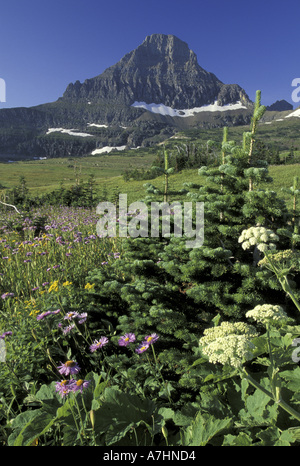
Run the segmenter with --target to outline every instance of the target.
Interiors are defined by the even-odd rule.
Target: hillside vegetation
[[[156,164],[156,179],[125,181],[121,175],[127,163],[136,164],[140,155],[78,159],[74,172],[75,159],[20,163],[2,167],[13,170],[0,183],[8,185],[1,191],[0,271],[0,443],[5,446],[111,446],[187,447],[206,446],[300,446],[299,382],[300,300],[300,199],[299,164],[268,166],[256,138],[265,109],[261,104],[258,90],[251,125],[238,142],[232,141],[231,130],[224,128],[219,146],[209,143],[203,155],[213,163],[176,172],[176,147],[164,146],[161,154],[143,153],[144,167]],[[192,208],[179,215],[175,207],[159,217],[169,220],[169,233],[159,221],[157,234],[149,234],[153,219],[144,214],[153,201],[160,202],[164,200],[188,201]],[[129,201],[141,200],[126,216],[126,234],[119,235],[125,216],[110,203],[108,217],[95,209],[100,199],[117,204],[119,192],[128,193]],[[23,167],[20,180],[8,179],[17,167]],[[200,242],[191,244],[191,231]],[[97,173],[99,160],[106,163]],[[17,209],[4,205],[9,200]],[[116,230],[109,230],[112,221]]]

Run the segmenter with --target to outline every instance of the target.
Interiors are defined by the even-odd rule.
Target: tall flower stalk
[[[151,346],[154,362],[154,373],[159,382],[161,381],[165,390],[167,394],[168,399],[170,403],[172,402],[169,388],[167,382],[165,381],[161,371],[161,367],[158,361],[155,350],[154,345],[154,343],[158,340],[159,336],[155,333],[145,337],[145,339],[139,346],[136,350],[137,353],[141,353],[147,351],[150,346]],[[149,357],[147,352],[147,359],[150,366],[151,368],[152,364]],[[159,377],[157,377],[157,372],[159,375]]]
[[[279,375],[279,368],[273,353],[272,338],[273,328],[279,325],[284,327],[291,320],[281,306],[265,304],[259,305],[246,313],[246,318],[252,319],[266,328],[266,333],[267,349],[269,358],[268,367],[268,372],[270,383],[270,390],[263,386],[249,373],[245,367],[245,362],[253,360],[255,351],[255,335],[252,328],[248,324],[240,323],[221,322],[221,325],[205,330],[204,335],[199,342],[203,354],[207,356],[210,362],[215,364],[218,363],[230,365],[236,369],[242,379],[246,379],[253,387],[260,390],[284,410],[300,422],[300,413],[291,406],[282,398],[281,387],[281,383]],[[240,236],[239,241],[244,249],[248,249],[252,246],[256,247],[266,256],[261,263],[274,272],[284,290],[291,298],[300,312],[299,304],[292,291],[287,278],[288,269],[283,269],[278,266],[276,260],[274,261],[271,253],[276,247],[272,242],[270,245],[269,241],[275,241],[279,238],[270,230],[260,227],[244,230]],[[278,256],[283,257],[282,251]],[[276,336],[280,335],[276,332]]]

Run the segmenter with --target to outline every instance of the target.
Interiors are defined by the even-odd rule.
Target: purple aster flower
[[[130,344],[130,343],[135,341],[136,338],[134,334],[132,333],[126,333],[125,335],[120,338],[118,342],[119,346],[126,346]]]
[[[11,335],[12,335],[12,332],[10,331],[6,331],[8,332],[4,332],[0,337],[0,339],[5,339],[6,336]]]
[[[39,321],[40,320],[42,320],[49,315],[53,314],[52,313],[52,311],[46,311],[38,315],[36,319]]]
[[[77,317],[78,317],[78,313],[76,312],[70,312],[66,314],[64,318],[66,321],[66,319],[69,320],[73,319]]]
[[[143,353],[144,352],[149,348],[149,344],[146,342],[144,342],[137,347],[135,351],[139,354]]]
[[[72,390],[75,392],[79,390],[80,390],[82,394],[83,389],[87,388],[89,386],[90,382],[90,381],[80,379],[76,381],[74,379]]]
[[[68,326],[63,328],[62,330],[65,335],[69,333],[75,328],[75,324],[72,324]]]
[[[9,297],[13,297],[14,295],[14,293],[5,293],[0,296],[2,297],[0,298],[5,299]]]
[[[56,382],[56,392],[60,392],[59,393],[62,397],[66,396],[69,392],[73,391],[74,383],[74,381],[72,380],[63,380],[60,382]]]
[[[87,318],[87,313],[80,313],[82,314],[78,314],[78,316],[77,316],[79,320],[78,323],[81,324],[85,322]]]
[[[42,283],[42,286],[46,286],[49,285],[50,282],[46,282]]]
[[[58,366],[57,369],[58,369],[60,374],[63,374],[67,376],[70,375],[77,374],[80,370],[80,368],[77,362],[72,360],[70,360],[63,364],[61,362],[61,366]]]
[[[154,343],[158,340],[159,336],[155,333],[152,334],[147,336],[146,335],[144,342],[145,343],[149,345],[153,344]]]
[[[93,344],[90,346],[90,350],[91,352],[95,352],[97,349],[102,347],[108,343],[108,338],[103,336],[98,340],[95,340]]]
[[[33,287],[32,291],[36,291],[40,289],[39,288],[38,286],[34,288]]]

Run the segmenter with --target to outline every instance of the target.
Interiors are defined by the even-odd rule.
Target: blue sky
[[[0,108],[23,106],[27,107],[57,100],[70,82],[83,81],[101,73],[143,42],[146,36],[155,33],[173,34],[186,42],[197,55],[200,66],[214,73],[223,83],[236,83],[242,86],[253,101],[257,89],[262,90],[262,102],[267,105],[284,98],[297,107],[291,100],[292,88],[291,83],[294,78],[300,78],[299,35],[300,0],[251,0],[209,0],[106,0],[50,0],[9,0],[0,4],[0,77],[6,81],[6,102],[0,102]]]

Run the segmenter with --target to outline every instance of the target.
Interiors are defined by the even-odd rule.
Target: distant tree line
[[[107,201],[114,202],[118,199],[119,193],[118,186],[108,192],[105,184],[100,191],[96,186],[94,175],[90,175],[86,183],[77,179],[75,184],[67,187],[60,183],[59,187],[48,193],[40,195],[31,195],[24,176],[20,176],[18,185],[2,193],[2,201],[23,209],[28,210],[33,207],[38,207],[44,205],[60,205],[76,207],[83,207],[92,208],[102,201]]]
[[[185,169],[201,168],[203,166],[217,166],[219,162],[221,144],[214,141],[209,140],[206,144],[194,142],[180,142],[167,146],[169,157],[169,167],[174,168],[174,172],[179,172]],[[281,164],[294,163],[298,161],[295,155],[295,149],[292,145],[290,152],[283,158],[281,158],[279,149],[269,146],[264,142],[257,140],[253,157],[257,159],[266,161],[270,165],[276,165]],[[137,180],[148,180],[153,179],[161,175],[161,171],[156,168],[159,167],[163,169],[164,165],[164,151],[160,150],[150,169],[127,168],[122,174],[124,181]]]

